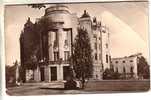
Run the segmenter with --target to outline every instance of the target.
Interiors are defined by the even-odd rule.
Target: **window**
[[[58,33],[56,31],[55,40],[59,41],[58,40]]]
[[[130,60],[130,62],[133,62],[133,60]]]
[[[97,43],[95,43],[95,48],[97,51]]]
[[[124,66],[123,69],[123,73],[126,73],[126,70]]]
[[[58,47],[58,35],[57,31],[53,31],[52,33],[53,35],[54,43],[53,47],[55,48]]]
[[[108,44],[106,42],[105,46],[106,44],[106,48],[108,48]]]
[[[101,44],[99,44],[99,48],[101,51]]]
[[[118,63],[118,61],[115,61],[115,63]]]
[[[99,55],[99,59],[101,60],[102,56],[101,57],[101,52]]]
[[[64,59],[65,61],[69,60],[69,51],[64,51]]]
[[[54,61],[58,61],[59,59],[59,52],[54,52]]]
[[[95,60],[97,60],[97,53],[95,53]]]
[[[67,48],[69,43],[69,34],[70,30],[66,29],[64,29],[64,36],[65,40],[64,43],[64,47]]]
[[[108,55],[106,55],[106,63],[108,63]]]
[[[116,73],[118,73],[118,67],[116,67]]]
[[[64,48],[67,49],[68,47],[68,41],[66,39],[64,42]]]
[[[105,33],[106,33],[106,31],[103,27],[102,32]]]
[[[97,36],[96,35],[93,36],[94,38],[95,43],[97,40]]]
[[[94,42],[95,40],[94,45],[94,47],[97,51],[97,38],[95,34],[94,36]]]
[[[125,63],[125,61],[122,62]]]
[[[111,56],[109,56],[109,59],[111,63]]]
[[[130,71],[130,73],[134,73],[134,70],[133,66],[131,66]]]

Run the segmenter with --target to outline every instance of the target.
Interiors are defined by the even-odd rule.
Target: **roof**
[[[84,12],[82,16],[79,18],[86,18],[91,16],[89,15],[88,12],[87,13],[85,9]]]
[[[112,60],[123,59],[129,58],[133,58],[143,55],[140,53],[136,53],[138,54],[134,54],[129,56],[122,57],[112,58]]]

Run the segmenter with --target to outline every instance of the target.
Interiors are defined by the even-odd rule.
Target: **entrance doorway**
[[[44,75],[44,68],[40,68],[41,80],[42,81],[44,81],[45,80]]]
[[[51,81],[56,81],[57,79],[57,68],[55,67],[51,67]]]
[[[64,66],[63,69],[63,79],[66,80],[70,73],[70,67],[68,66]]]

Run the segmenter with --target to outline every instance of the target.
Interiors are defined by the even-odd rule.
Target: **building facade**
[[[86,29],[88,33],[90,40],[92,51],[94,69],[93,70],[93,78],[96,79],[102,79],[102,75],[103,69],[111,67],[110,66],[111,57],[110,54],[109,31],[107,27],[106,26],[101,24],[101,22],[98,22],[96,18],[91,18],[87,11],[84,11],[84,12],[81,17],[77,17],[77,15],[73,13],[70,12],[68,7],[64,5],[58,4],[57,5],[49,7],[45,10],[45,14],[43,17],[38,20],[42,20],[43,18],[47,18],[48,20],[48,28],[46,33],[41,33],[40,39],[41,41],[40,42],[42,49],[41,53],[43,54],[39,61],[38,67],[34,70],[25,68],[25,73],[26,81],[30,80],[31,77],[33,79],[31,80],[40,81],[44,81],[48,82],[53,81],[61,81],[65,80],[68,75],[69,72],[71,67],[69,60],[69,59],[73,52],[72,51],[72,46],[74,42],[74,40],[77,34],[77,28],[80,27]],[[21,55],[25,52],[23,46],[21,46],[21,51],[22,51]],[[23,45],[23,39],[20,39],[21,45]],[[21,62],[22,62],[23,56],[21,56]],[[26,34],[24,31],[26,30],[24,30],[22,34]],[[26,24],[30,22],[28,20]],[[20,36],[23,37],[23,35]]]
[[[111,62],[113,63],[111,63],[113,68],[115,72],[117,72],[121,74],[121,77],[126,78],[128,79],[133,78],[137,79],[139,77],[138,74],[138,67],[139,57],[143,56],[141,55],[143,54],[134,54],[136,55],[132,55],[127,57],[116,58],[112,58]]]

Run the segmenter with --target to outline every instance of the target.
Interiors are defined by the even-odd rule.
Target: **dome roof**
[[[67,6],[60,4],[56,4],[56,5],[48,7],[45,11],[45,15],[50,15],[48,14],[52,13],[59,11],[62,11],[67,13],[71,13],[69,12],[69,8]]]

